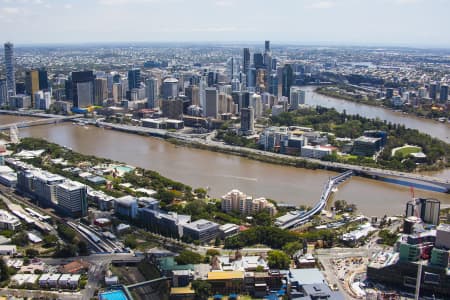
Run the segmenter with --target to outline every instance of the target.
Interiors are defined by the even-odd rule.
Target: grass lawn
[[[421,152],[423,150],[419,147],[412,146],[408,146],[397,150],[395,153],[395,155],[401,155],[402,157],[406,157],[413,153]]]

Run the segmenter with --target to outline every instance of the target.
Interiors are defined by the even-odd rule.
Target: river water
[[[38,137],[69,147],[78,152],[121,161],[132,165],[154,170],[169,178],[180,181],[195,187],[210,187],[209,194],[214,197],[219,197],[232,189],[236,188],[252,196],[262,196],[286,203],[298,205],[312,205],[319,199],[323,185],[329,177],[337,173],[320,170],[309,170],[260,162],[236,156],[185,147],[176,146],[161,139],[131,134],[89,126],[90,127],[77,126],[70,123],[63,123],[20,129],[20,135]],[[367,215],[391,215],[404,212],[405,203],[410,199],[409,188],[358,177],[354,177],[340,186],[334,199],[343,199],[358,206],[359,211]],[[450,195],[419,190],[416,190],[416,196],[425,197],[432,197],[440,200],[445,204],[450,204]],[[0,124],[7,124],[24,119],[13,116],[0,115]],[[448,169],[433,175],[448,178]]]
[[[311,86],[301,88],[306,91],[306,104],[313,105],[317,105],[336,109],[337,111],[342,112],[345,110],[347,114],[358,114],[364,117],[371,118],[379,118],[379,119],[398,124],[402,124],[409,128],[417,129],[422,132],[444,141],[450,143],[450,123],[441,123],[436,121],[403,114],[379,107],[366,105],[322,95],[314,92],[315,87]]]

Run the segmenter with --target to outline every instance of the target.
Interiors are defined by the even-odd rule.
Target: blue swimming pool
[[[128,299],[123,291],[119,290],[115,290],[117,291],[110,291],[102,293],[100,295],[99,299],[102,300],[128,300]]]

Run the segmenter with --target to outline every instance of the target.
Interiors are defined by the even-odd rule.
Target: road
[[[64,292],[52,291],[36,290],[18,289],[2,288],[0,291],[0,296],[4,296],[8,297],[12,296],[20,298],[30,298],[50,299],[73,300],[77,300],[81,299],[85,300],[89,300],[89,298],[82,298],[82,294],[79,292]]]

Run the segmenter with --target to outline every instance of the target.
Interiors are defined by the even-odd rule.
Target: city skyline
[[[183,0],[162,1],[158,0],[107,0],[87,1],[21,0],[17,1],[0,0],[0,25],[5,29],[0,34],[2,41],[11,41],[18,45],[25,44],[136,42],[242,42],[269,39],[276,43],[284,43],[316,45],[370,45],[436,47],[450,47],[450,34],[446,29],[446,18],[445,13],[450,7],[450,3],[443,0],[393,0],[360,1],[352,0],[319,0],[283,1],[283,5],[271,3],[263,3],[253,0],[242,2],[231,0],[210,1],[202,0],[187,2]]]

